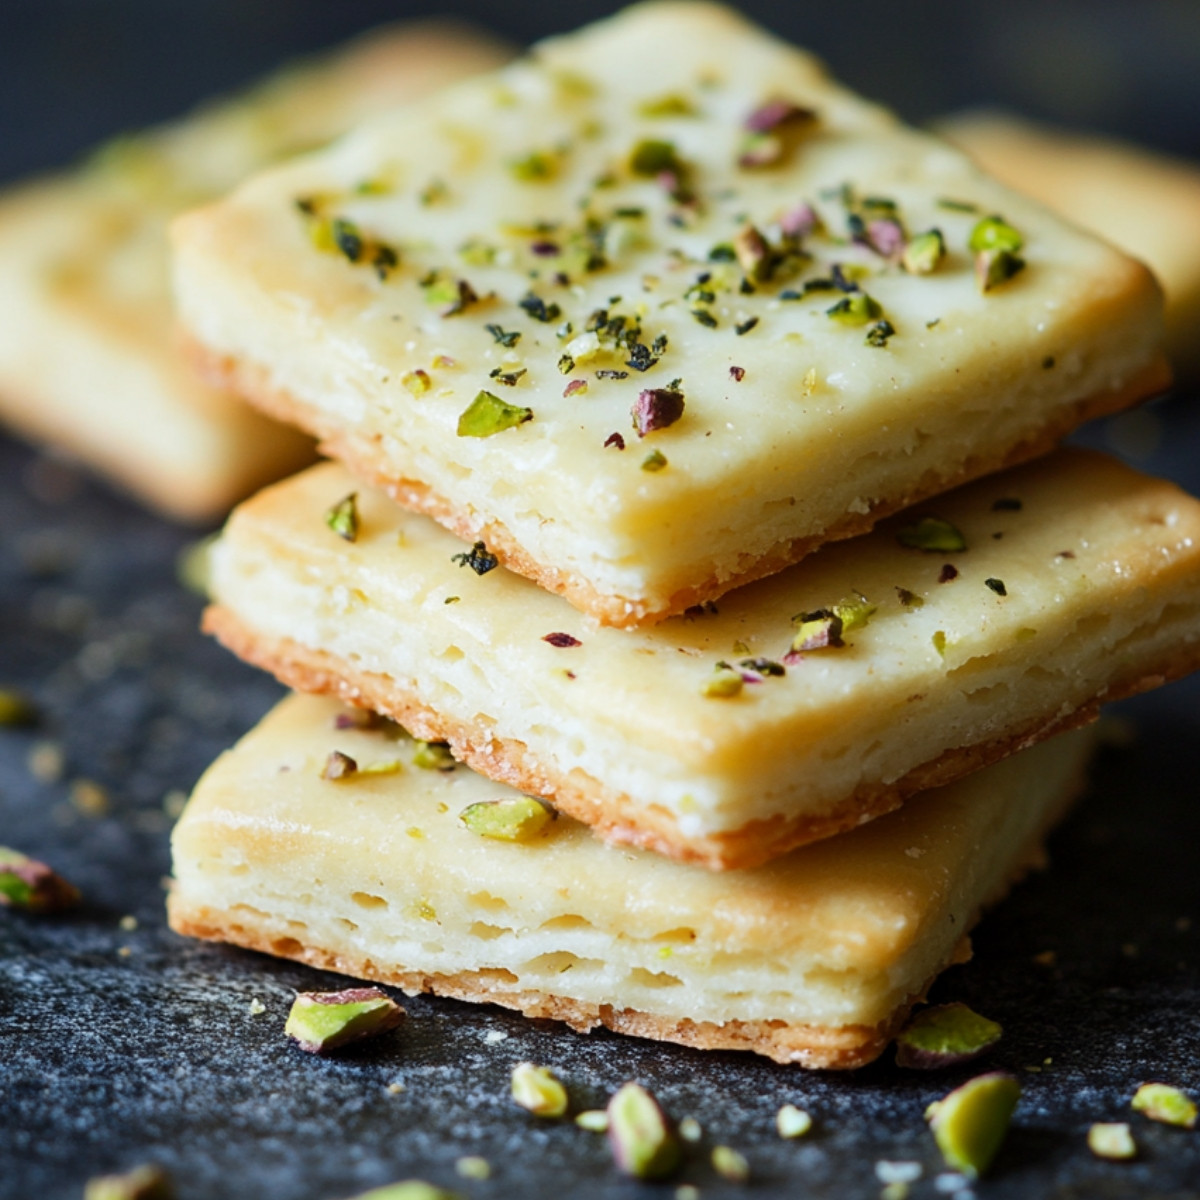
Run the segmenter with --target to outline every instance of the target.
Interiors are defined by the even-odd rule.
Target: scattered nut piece
[[[329,753],[321,772],[321,778],[330,781],[338,781],[350,778],[358,772],[358,764],[354,759],[340,751],[335,750]]]
[[[679,1123],[678,1130],[679,1136],[685,1141],[691,1143],[698,1143],[703,1135],[702,1127],[697,1119],[691,1116],[685,1116]]]
[[[901,1067],[920,1069],[934,1069],[962,1064],[980,1056],[996,1044],[1002,1035],[1001,1025],[976,1013],[966,1005],[958,1002],[925,1009],[912,1017],[897,1037],[896,1064]]]
[[[406,1011],[378,988],[366,987],[323,993],[299,993],[293,1004],[283,1031],[307,1052],[322,1054],[360,1040],[375,1036],[396,1027],[404,1018]]]
[[[170,1179],[162,1168],[154,1165],[142,1165],[125,1174],[104,1176],[91,1179],[85,1185],[84,1200],[172,1200],[174,1192]]]
[[[929,1106],[925,1114],[947,1165],[971,1179],[976,1179],[986,1171],[1002,1144],[1021,1091],[1017,1080],[1007,1073],[995,1072],[976,1077]]]
[[[723,1145],[718,1145],[713,1148],[711,1156],[712,1165],[719,1175],[729,1181],[739,1183],[747,1182],[750,1177],[750,1166],[746,1158],[742,1154],[730,1147]]]
[[[357,540],[359,532],[359,517],[357,507],[357,493],[351,493],[330,508],[325,514],[325,523],[337,535],[347,541],[353,543]]]
[[[1099,1157],[1112,1160],[1129,1160],[1137,1155],[1137,1147],[1127,1123],[1095,1123],[1088,1129],[1087,1140],[1088,1147],[1093,1154]]]
[[[514,842],[527,842],[538,836],[557,815],[548,805],[532,797],[513,797],[497,800],[476,802],[463,809],[459,816],[460,821],[470,831],[480,836]]]
[[[478,1180],[486,1180],[490,1178],[491,1170],[489,1162],[484,1157],[471,1155],[458,1158],[455,1164],[456,1173],[463,1178]]]
[[[251,1016],[255,1016],[260,1015],[266,1012],[266,1007],[258,998],[252,998],[248,1006],[248,1011]]]
[[[682,1149],[669,1120],[652,1094],[634,1081],[622,1086],[608,1102],[609,1123],[608,1136],[616,1164],[621,1171],[635,1178],[662,1179],[674,1173],[682,1163]]]
[[[1190,1129],[1195,1127],[1197,1120],[1197,1106],[1183,1091],[1170,1085],[1159,1083],[1145,1083],[1139,1087],[1131,1102],[1131,1107],[1155,1121]]]
[[[516,1103],[536,1116],[554,1118],[564,1116],[568,1106],[568,1097],[564,1086],[548,1067],[538,1066],[530,1062],[520,1062],[514,1066],[511,1079],[511,1095]]]
[[[463,1200],[461,1194],[443,1189],[423,1181],[410,1180],[378,1188],[351,1198],[351,1200]]]
[[[813,1123],[811,1116],[806,1112],[791,1104],[785,1104],[779,1110],[776,1116],[776,1128],[781,1138],[790,1139],[803,1137],[811,1130]]]
[[[609,1122],[607,1110],[586,1110],[576,1115],[574,1121],[577,1126],[591,1132],[603,1133],[607,1131]]]
[[[79,890],[53,872],[47,865],[10,848],[0,846],[0,906],[12,907],[39,914],[61,912],[74,907],[80,899]]]
[[[412,761],[417,768],[444,771],[453,771],[457,764],[451,753],[447,744],[442,742],[417,741]]]

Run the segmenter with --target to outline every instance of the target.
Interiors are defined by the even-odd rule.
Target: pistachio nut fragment
[[[1156,1121],[1190,1129],[1195,1127],[1197,1120],[1197,1106],[1183,1091],[1170,1085],[1150,1082],[1140,1085],[1131,1102],[1131,1108]]]
[[[460,1193],[448,1191],[426,1182],[417,1180],[410,1180],[378,1188],[351,1198],[351,1200],[465,1200]]]
[[[474,803],[464,808],[460,814],[460,820],[467,829],[480,836],[512,842],[527,842],[538,836],[557,815],[549,806],[532,797],[514,797]]]
[[[750,1167],[748,1161],[741,1153],[726,1145],[718,1145],[713,1148],[711,1155],[711,1162],[717,1173],[725,1179],[734,1182],[743,1183],[748,1181],[750,1176]]]
[[[295,1040],[301,1049],[311,1053],[323,1054],[351,1043],[378,1035],[396,1027],[404,1018],[406,1011],[378,988],[364,987],[325,993],[298,993],[285,1024],[285,1034]]]
[[[901,259],[902,267],[911,274],[928,274],[933,272],[944,258],[946,253],[943,235],[939,229],[934,228],[912,238],[905,247]]]
[[[843,623],[842,618],[834,611],[827,609],[819,609],[812,612],[802,614],[795,620],[798,627],[791,646],[792,654],[829,648],[839,648],[845,645],[842,639]]]
[[[903,547],[932,552],[959,552],[967,549],[965,539],[960,531],[947,520],[931,516],[924,516],[915,522],[901,527],[897,532],[897,540]]]
[[[860,326],[879,319],[882,315],[882,309],[878,302],[864,292],[858,291],[844,297],[826,311],[827,316],[841,324],[851,326]]]
[[[1087,1141],[1089,1150],[1098,1157],[1114,1160],[1128,1160],[1136,1157],[1137,1147],[1131,1133],[1129,1125],[1124,1123],[1095,1123],[1088,1128]]]
[[[575,1115],[574,1122],[577,1126],[591,1132],[602,1133],[607,1131],[609,1122],[607,1110],[586,1110]]]
[[[703,685],[700,693],[707,698],[731,698],[742,693],[744,686],[744,680],[742,674],[725,663],[719,663],[714,673]]]
[[[868,624],[871,618],[877,610],[878,606],[870,603],[860,594],[853,600],[844,600],[832,606],[830,611],[842,621],[841,633],[845,634]]]
[[[806,1112],[791,1104],[785,1104],[778,1111],[776,1117],[776,1127],[780,1137],[787,1139],[799,1138],[806,1135],[811,1129],[813,1124],[811,1116]]]
[[[986,1171],[1002,1144],[1021,1091],[1016,1079],[1002,1071],[976,1077],[929,1106],[925,1114],[947,1165],[971,1179],[977,1178]]]
[[[457,764],[450,751],[447,743],[440,742],[416,741],[416,749],[412,758],[412,763],[420,769],[436,770],[445,772],[454,770]]]
[[[986,293],[1013,278],[1026,267],[1025,260],[1016,254],[1007,250],[987,250],[978,254],[975,261],[976,279],[980,291]]]
[[[79,890],[59,876],[45,864],[11,848],[0,846],[0,906],[17,908],[33,913],[45,914],[65,911],[75,906],[80,898]]]
[[[1024,240],[1021,234],[998,215],[982,218],[973,228],[968,240],[968,245],[971,251],[977,253],[996,250],[1016,253],[1024,247]]]
[[[616,1164],[621,1171],[635,1178],[662,1179],[674,1173],[682,1163],[682,1148],[670,1121],[652,1094],[634,1081],[622,1086],[610,1099],[607,1110],[609,1118],[608,1137]]]
[[[338,781],[348,779],[358,773],[358,765],[356,760],[342,752],[336,750],[329,753],[321,772],[321,778],[330,781]]]
[[[519,1105],[539,1117],[557,1118],[564,1115],[568,1106],[568,1097],[565,1087],[549,1068],[525,1061],[518,1063],[513,1068],[511,1079],[511,1098]]]
[[[155,1165],[142,1165],[125,1174],[96,1177],[85,1183],[84,1200],[172,1200],[175,1193],[169,1177],[163,1169]]]
[[[1003,1030],[1000,1025],[978,1014],[961,1002],[926,1008],[911,1018],[897,1037],[896,1062],[898,1066],[919,1069],[934,1069],[961,1064],[982,1055],[1000,1039]]]
[[[636,144],[629,157],[629,169],[636,175],[647,177],[655,177],[665,172],[679,174],[683,168],[673,143],[668,141],[655,139],[644,139]]]
[[[456,432],[459,437],[488,437],[518,426],[533,419],[533,411],[527,407],[511,405],[486,390],[481,390],[459,417]]]
[[[332,531],[345,540],[352,543],[357,540],[359,529],[359,519],[357,509],[357,493],[350,493],[325,512],[325,522]]]

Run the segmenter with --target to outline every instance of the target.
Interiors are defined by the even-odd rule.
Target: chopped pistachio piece
[[[682,1163],[682,1148],[669,1119],[651,1093],[634,1081],[622,1086],[610,1100],[607,1108],[609,1120],[608,1137],[616,1164],[621,1171],[635,1178],[662,1179],[674,1173]]]
[[[450,751],[447,742],[416,741],[416,749],[412,758],[413,764],[419,768],[432,770],[449,771],[454,770],[457,764]]]
[[[378,1188],[351,1198],[351,1200],[464,1200],[461,1194],[444,1189],[423,1181],[410,1180]]]
[[[977,253],[996,250],[1016,253],[1024,247],[1024,239],[1019,232],[1000,217],[993,215],[982,219],[976,224],[969,235],[968,244],[971,251]]]
[[[78,903],[80,895],[77,889],[50,869],[47,865],[11,848],[0,846],[0,906],[11,907],[34,913],[44,914],[66,911]]]
[[[586,1110],[576,1115],[574,1120],[576,1125],[583,1129],[592,1132],[602,1133],[607,1131],[609,1122],[607,1110]]]
[[[414,396],[421,396],[428,392],[432,386],[432,382],[427,372],[421,369],[417,369],[406,373],[401,377],[401,384]]]
[[[548,1067],[538,1066],[530,1062],[520,1062],[514,1066],[511,1078],[511,1096],[516,1103],[536,1116],[554,1118],[563,1116],[567,1111],[568,1099],[565,1087]]]
[[[701,694],[710,698],[729,698],[739,695],[744,689],[744,680],[741,673],[724,664],[719,664],[713,676],[708,679],[701,688]]]
[[[655,473],[666,468],[668,464],[668,460],[659,449],[655,449],[641,462],[641,469],[648,472]]]
[[[711,1155],[712,1164],[717,1173],[725,1179],[734,1182],[743,1183],[748,1181],[750,1176],[750,1167],[748,1161],[741,1153],[726,1145],[718,1145],[713,1148]]]
[[[967,550],[965,539],[959,530],[949,522],[932,516],[924,516],[914,523],[901,527],[897,533],[897,540],[902,546],[929,552],[955,552]]]
[[[481,390],[460,416],[457,425],[457,435],[461,437],[488,437],[520,425],[532,419],[534,414],[528,407],[510,405],[486,390]]]
[[[359,518],[357,508],[357,493],[351,493],[330,508],[325,515],[326,524],[332,531],[345,540],[352,543],[357,540],[359,529]]]
[[[682,1118],[678,1125],[678,1133],[680,1138],[689,1143],[698,1143],[703,1135],[703,1130],[698,1120],[694,1117],[689,1115]]]
[[[811,1130],[813,1123],[811,1115],[792,1104],[785,1104],[778,1111],[776,1117],[776,1127],[780,1137],[787,1139],[798,1138],[804,1136]]]
[[[155,1165],[142,1165],[125,1174],[96,1177],[85,1183],[84,1200],[173,1200],[175,1193],[169,1177],[163,1169]]]
[[[460,553],[451,556],[451,561],[455,562],[460,566],[468,566],[478,575],[484,575],[499,565],[499,558],[487,550],[486,544],[480,541],[474,543],[470,551]]]
[[[896,1061],[898,1066],[919,1069],[934,1069],[961,1064],[982,1055],[999,1041],[1003,1030],[1000,1025],[976,1013],[965,1004],[952,1003],[925,1009],[912,1017],[897,1037]]]
[[[649,99],[639,104],[637,111],[638,115],[645,118],[660,118],[682,116],[688,117],[697,115],[697,109],[688,97],[675,93]]]
[[[879,319],[882,315],[882,309],[878,302],[864,292],[858,291],[844,297],[826,311],[827,317],[847,326],[861,326]]]
[[[545,804],[531,797],[519,797],[478,802],[465,807],[460,814],[460,820],[467,829],[480,836],[512,842],[525,842],[536,838],[557,815]]]
[[[905,247],[901,259],[904,269],[912,274],[928,274],[934,272],[945,256],[945,242],[941,231],[935,228],[911,238]]]
[[[637,143],[630,156],[629,163],[630,170],[636,175],[654,177],[665,172],[677,173],[683,168],[672,142],[647,138]]]
[[[487,1180],[491,1174],[491,1168],[488,1160],[480,1156],[471,1155],[461,1157],[456,1160],[455,1167],[456,1173],[463,1178],[479,1180]]]
[[[858,595],[855,600],[844,600],[832,606],[830,611],[842,621],[841,633],[845,634],[867,625],[879,607],[867,601],[865,597]]]
[[[1023,270],[1026,264],[1024,259],[1007,250],[987,250],[977,255],[975,266],[977,283],[981,292],[988,292],[1010,280]]]
[[[1160,1083],[1145,1083],[1139,1087],[1131,1102],[1131,1108],[1156,1121],[1190,1129],[1195,1127],[1197,1120],[1197,1106],[1184,1092],[1173,1086]]]
[[[975,1180],[987,1170],[1005,1138],[1013,1112],[1021,1093],[1020,1085],[1010,1074],[995,1072],[976,1077],[929,1106],[926,1113],[936,1141],[948,1166]]]
[[[684,411],[684,397],[682,392],[673,389],[658,388],[641,390],[631,412],[634,430],[641,438],[652,432],[671,426],[680,420]]]
[[[534,151],[520,158],[510,161],[508,165],[513,177],[523,182],[544,182],[552,179],[557,175],[559,164],[558,157],[550,152]]]
[[[838,648],[845,645],[841,635],[843,631],[843,620],[836,612],[828,609],[821,609],[801,615],[797,620],[798,627],[791,646],[791,653],[798,653],[828,648]]]
[[[354,1042],[381,1034],[396,1027],[404,1018],[406,1011],[378,988],[366,987],[323,993],[299,993],[292,1006],[283,1031],[306,1052],[323,1054]]]
[[[1089,1150],[1098,1157],[1114,1160],[1128,1160],[1137,1156],[1137,1147],[1127,1123],[1095,1123],[1088,1128],[1087,1141]]]
[[[329,753],[321,772],[321,778],[330,781],[338,781],[350,778],[358,773],[358,765],[356,760],[342,752],[336,750]]]

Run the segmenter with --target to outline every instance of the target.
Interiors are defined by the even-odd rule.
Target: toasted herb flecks
[[[1160,1083],[1145,1083],[1139,1087],[1131,1102],[1133,1109],[1156,1121],[1189,1129],[1194,1128],[1197,1122],[1197,1106],[1184,1092],[1173,1086]]]
[[[988,577],[984,582],[987,587],[999,596],[1007,596],[1007,591],[1006,586],[1002,580],[994,577]]]
[[[359,769],[357,761],[350,756],[340,751],[334,750],[328,755],[321,772],[321,778],[330,781],[339,781],[348,779],[357,774]]]
[[[831,609],[819,609],[799,615],[796,619],[797,631],[792,641],[791,652],[795,654],[831,648],[839,648],[845,645],[842,638],[843,628],[843,618]]]
[[[977,1077],[930,1105],[926,1112],[936,1141],[948,1166],[974,1180],[986,1172],[1006,1136],[1013,1111],[1021,1094],[1020,1086],[1011,1075],[998,1072]]]
[[[952,1003],[925,1009],[912,1017],[897,1037],[896,1061],[898,1066],[919,1069],[935,1069],[958,1065],[978,1057],[995,1045],[1003,1033],[1000,1025],[976,1013],[965,1004]]]
[[[521,1062],[514,1066],[511,1078],[511,1096],[516,1103],[536,1116],[554,1118],[564,1116],[568,1106],[566,1089],[549,1068],[536,1065],[530,1062]]]
[[[1098,1157],[1111,1160],[1130,1160],[1137,1156],[1137,1147],[1128,1124],[1124,1123],[1094,1123],[1088,1128],[1087,1141],[1089,1150]]]
[[[580,640],[569,634],[564,632],[553,632],[543,636],[542,640],[557,648],[567,648],[576,647],[582,644]]]
[[[911,239],[905,247],[901,259],[901,263],[905,270],[912,274],[929,274],[935,271],[944,258],[946,253],[944,237],[939,229],[934,228]]]
[[[0,907],[10,907],[38,914],[46,914],[66,911],[76,906],[80,898],[80,892],[45,864],[9,847],[0,846]]]
[[[159,1165],[141,1165],[124,1174],[98,1177],[88,1180],[84,1188],[83,1200],[174,1200],[175,1190],[167,1173]]]
[[[966,550],[966,542],[960,531],[947,520],[926,515],[914,523],[901,527],[897,533],[897,540],[903,546],[928,552],[957,552]]]
[[[860,326],[879,319],[882,315],[881,305],[865,292],[857,291],[846,295],[834,305],[826,310],[826,315],[831,319],[848,326]]]
[[[542,801],[532,797],[516,797],[473,803],[460,812],[460,820],[467,829],[480,836],[511,842],[525,842],[534,839],[557,817],[557,813]]]
[[[478,575],[483,575],[496,568],[499,564],[499,558],[487,550],[485,543],[477,540],[469,551],[459,553],[451,556],[451,560],[461,567],[468,566]]]
[[[651,1093],[637,1083],[631,1082],[622,1086],[611,1098],[607,1107],[609,1121],[607,1134],[617,1167],[624,1173],[635,1178],[648,1179],[663,1179],[673,1174],[682,1164],[682,1148],[671,1122]]]
[[[520,425],[533,419],[533,411],[527,407],[511,405],[486,390],[481,390],[465,411],[460,415],[457,426],[457,435],[461,437],[488,437]]]
[[[685,406],[683,393],[675,390],[663,388],[642,390],[631,410],[634,429],[640,438],[652,432],[669,427],[681,419]]]
[[[655,449],[650,454],[646,456],[641,465],[641,470],[649,472],[656,473],[664,469],[668,466],[668,460],[660,450]]]
[[[809,1113],[791,1104],[785,1104],[778,1111],[776,1117],[776,1127],[780,1137],[786,1139],[793,1139],[803,1137],[812,1129],[813,1123],[812,1118]]]
[[[381,1034],[396,1027],[404,1018],[406,1011],[378,988],[366,987],[323,993],[299,993],[288,1016],[284,1032],[296,1042],[302,1050],[312,1053],[323,1054],[351,1043]]]
[[[325,515],[325,522],[332,531],[345,540],[352,543],[356,541],[359,533],[359,518],[357,508],[357,493],[351,493],[330,508]]]
[[[453,771],[456,767],[457,763],[450,751],[448,744],[444,742],[418,740],[415,744],[416,748],[412,757],[412,764],[421,769],[445,772]]]

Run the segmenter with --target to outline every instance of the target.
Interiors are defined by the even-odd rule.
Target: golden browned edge
[[[1173,649],[1167,660],[1113,685],[1076,711],[1032,723],[993,741],[949,750],[936,759],[918,766],[893,784],[866,783],[826,814],[758,819],[729,832],[683,836],[672,813],[658,805],[639,802],[576,768],[564,775],[539,760],[519,740],[499,738],[439,713],[385,675],[357,669],[329,652],[308,647],[291,639],[262,636],[242,624],[230,609],[213,604],[204,612],[203,629],[241,658],[274,674],[280,681],[300,692],[335,695],[346,703],[383,712],[422,739],[448,742],[455,757],[486,777],[549,800],[610,843],[635,846],[713,870],[755,867],[798,847],[847,831],[897,808],[912,794],[951,782],[1048,737],[1095,721],[1102,703],[1146,691],[1200,668],[1200,644],[1185,654]]]
[[[597,592],[588,581],[533,559],[501,522],[491,521],[479,526],[469,513],[422,482],[394,477],[375,437],[335,427],[318,409],[270,385],[265,367],[212,352],[184,331],[180,337],[198,370],[217,387],[237,393],[269,416],[300,428],[318,438],[322,452],[342,462],[360,478],[385,490],[400,506],[427,515],[466,541],[483,540],[506,567],[558,595],[603,625],[625,628],[646,627],[790,566],[825,543],[863,534],[888,515],[980,477],[1050,452],[1061,438],[1089,419],[1113,413],[1168,389],[1172,376],[1166,359],[1161,355],[1121,388],[1080,400],[1059,410],[1037,435],[1001,453],[976,455],[956,474],[929,472],[902,496],[877,503],[866,514],[846,514],[821,534],[787,540],[727,579],[715,576],[673,594],[664,606],[655,607],[645,601]]]

